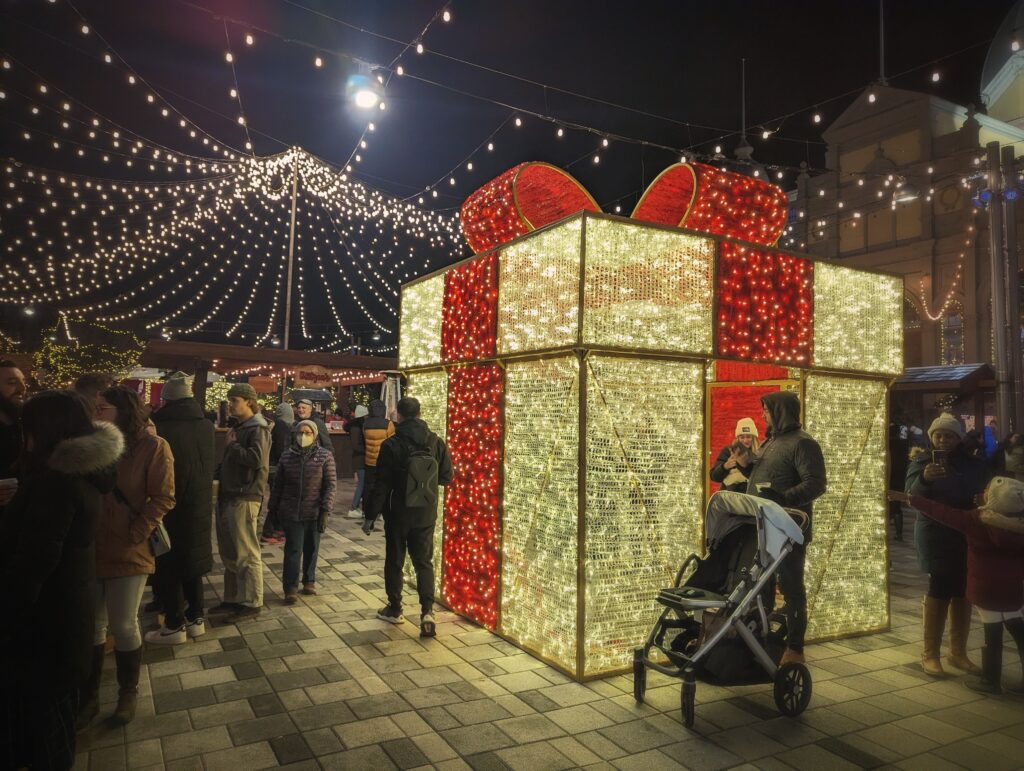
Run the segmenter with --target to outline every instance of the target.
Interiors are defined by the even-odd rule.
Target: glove
[[[757,490],[756,495],[758,497],[772,501],[784,507],[787,505],[782,494],[769,487],[765,487]]]
[[[327,520],[329,515],[326,513],[321,513],[319,517],[317,526],[318,532],[322,534],[326,532],[327,526]]]
[[[376,518],[365,517],[361,528],[364,534],[368,536],[374,529]]]

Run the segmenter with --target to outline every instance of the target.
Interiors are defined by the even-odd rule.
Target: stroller
[[[808,516],[799,510],[783,508],[772,501],[744,494],[722,491],[711,497],[706,514],[707,554],[704,560],[692,553],[678,570],[673,587],[659,591],[656,599],[664,608],[643,646],[633,652],[634,695],[638,703],[644,702],[647,668],[682,679],[681,708],[684,725],[692,728],[697,678],[722,684],[774,682],[774,698],[780,713],[792,717],[804,712],[810,700],[812,685],[809,670],[801,663],[778,664],[785,646],[785,614],[774,612],[775,574],[794,546],[803,543]],[[660,663],[651,659],[652,649],[660,651],[668,663]],[[680,583],[692,564],[696,567],[685,583]]]

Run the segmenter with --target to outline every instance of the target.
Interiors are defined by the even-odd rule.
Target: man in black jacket
[[[377,462],[377,472],[374,487],[367,493],[364,532],[369,534],[378,515],[384,513],[386,543],[385,584],[389,604],[376,613],[379,619],[395,624],[403,623],[402,606],[403,567],[407,550],[415,569],[421,608],[421,637],[433,637],[436,633],[435,622],[432,611],[434,597],[433,542],[437,516],[438,491],[436,485],[446,485],[453,479],[453,468],[445,443],[429,430],[426,423],[420,419],[420,405],[417,399],[405,397],[397,404],[398,422],[394,435],[383,442]],[[429,480],[426,486],[409,483],[420,477],[425,469]],[[421,505],[406,505],[409,492],[419,501],[431,501]]]
[[[804,584],[804,567],[807,544],[811,538],[812,502],[824,493],[827,485],[825,464],[820,445],[801,428],[799,397],[793,392],[781,391],[767,394],[761,398],[763,413],[770,435],[762,447],[749,480],[747,492],[776,502],[783,506],[802,510],[808,518],[804,544],[795,546],[792,552],[783,562],[778,571],[779,586],[786,600],[787,631],[787,648],[779,664],[804,661],[803,647],[806,628],[806,596]]]

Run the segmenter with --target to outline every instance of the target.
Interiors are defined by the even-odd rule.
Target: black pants
[[[953,598],[961,598],[965,596],[967,579],[966,572],[954,569],[949,571],[931,573],[929,576],[928,597],[946,600]]]
[[[364,471],[364,476],[363,491],[361,504],[363,512],[368,511],[367,504],[372,495],[376,477],[377,470],[375,466],[366,465]]]
[[[421,610],[424,614],[432,611],[434,597],[433,542],[435,525],[411,528],[385,518],[385,531],[386,549],[384,575],[386,592],[389,604],[393,610],[402,610],[403,569],[406,553],[411,558],[415,571]]]
[[[158,573],[155,587],[160,601],[163,605],[165,616],[165,627],[169,629],[176,629],[184,625],[186,617],[190,622],[203,617],[204,613],[204,606],[202,576],[178,580],[175,575],[174,579],[161,578]]]
[[[804,573],[806,548],[803,544],[794,546],[792,551],[781,564],[777,574],[779,587],[784,596],[787,624],[787,646],[797,652],[802,652],[807,625],[806,594],[804,583]]]
[[[894,532],[897,539],[902,539],[903,531],[904,518],[902,506],[898,501],[891,501],[889,504],[889,518],[893,525]]]

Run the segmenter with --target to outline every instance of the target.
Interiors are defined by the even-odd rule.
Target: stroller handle
[[[697,554],[692,553],[683,563],[677,572],[674,583],[674,588],[678,588],[680,586],[682,578],[688,567],[693,561],[701,561]]]

